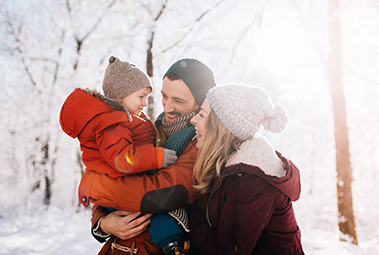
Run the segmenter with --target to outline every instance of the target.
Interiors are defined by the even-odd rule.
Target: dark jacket
[[[261,136],[257,137],[242,144],[240,150],[229,160],[220,177],[215,180],[212,191],[208,200],[205,219],[194,207],[190,209],[191,246],[197,254],[304,254],[301,243],[300,231],[295,218],[292,202],[300,198],[300,177],[299,170],[291,161],[284,158],[272,148],[266,139]]]

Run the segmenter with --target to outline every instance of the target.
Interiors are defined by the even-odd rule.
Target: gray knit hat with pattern
[[[126,61],[121,61],[118,57],[111,56],[109,59],[109,64],[105,71],[103,82],[103,89],[105,97],[115,100],[120,100],[136,91],[141,89],[147,87],[151,88],[151,92],[153,89],[152,82],[146,73],[135,65],[131,63]]]
[[[192,93],[195,99],[199,106],[201,106],[206,96],[208,90],[216,86],[215,78],[212,70],[206,65],[202,62],[196,59],[189,58],[185,58],[177,61],[169,68],[163,77],[164,77],[169,73],[173,73],[179,76],[182,81],[186,84]]]
[[[212,108],[218,117],[228,130],[243,141],[250,139],[255,135],[261,126],[268,132],[277,133],[284,131],[288,124],[289,118],[284,108],[279,104],[273,104],[269,96],[262,88],[237,84],[227,84],[229,85],[219,86],[212,89],[206,94]]]

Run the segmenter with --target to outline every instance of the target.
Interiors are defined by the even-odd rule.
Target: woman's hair
[[[222,123],[212,109],[211,110],[207,118],[206,129],[206,134],[203,134],[203,143],[201,148],[199,149],[197,158],[193,172],[194,186],[195,190],[202,194],[206,194],[212,190],[212,185],[215,179],[220,176],[221,169],[223,168],[228,160],[238,149],[242,142],[243,141],[231,133]]]

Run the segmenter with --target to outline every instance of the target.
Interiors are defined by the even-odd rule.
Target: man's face
[[[187,86],[181,79],[175,80],[171,80],[165,77],[163,81],[161,93],[162,93],[162,104],[164,108],[165,120],[166,122],[170,122],[198,109],[199,107],[195,99],[190,90]]]

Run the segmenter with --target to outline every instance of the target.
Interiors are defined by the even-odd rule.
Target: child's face
[[[147,106],[147,99],[151,91],[150,87],[146,87],[136,91],[129,95],[123,98],[121,102],[129,111],[132,114],[139,116],[143,110],[143,108]]]

